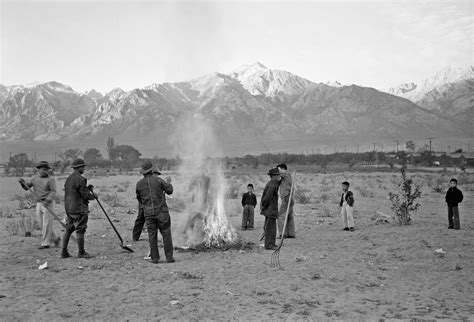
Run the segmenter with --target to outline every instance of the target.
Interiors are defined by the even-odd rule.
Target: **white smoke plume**
[[[213,129],[208,120],[197,114],[183,119],[180,123],[174,136],[175,153],[181,158],[182,164],[179,170],[179,176],[184,178],[185,184],[178,193],[186,198],[185,202],[186,206],[184,213],[177,225],[178,229],[172,234],[178,245],[181,243],[187,246],[203,245],[207,247],[220,246],[230,243],[238,237],[228,221],[224,206],[227,184],[222,165],[218,157],[222,156],[222,152]]]

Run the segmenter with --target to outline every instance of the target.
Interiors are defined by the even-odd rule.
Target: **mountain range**
[[[338,141],[363,143],[383,139],[404,139],[425,138],[429,136],[473,137],[474,111],[474,68],[446,68],[430,78],[420,82],[409,82],[383,90],[354,85],[342,85],[338,82],[317,83],[286,71],[271,69],[259,63],[243,66],[230,73],[215,73],[185,82],[153,84],[144,88],[127,91],[118,88],[104,94],[91,90],[85,93],[76,92],[71,87],[54,81],[26,86],[0,86],[0,138],[3,142],[48,141],[77,143],[98,142],[103,146],[108,136],[114,137],[117,142],[132,144],[141,148],[152,156],[154,151],[169,155],[172,151],[173,136],[181,129],[181,120],[189,115],[198,115],[208,120],[214,129],[225,153],[291,152],[306,147],[314,146],[315,142],[331,142]]]

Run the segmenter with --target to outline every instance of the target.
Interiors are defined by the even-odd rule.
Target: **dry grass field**
[[[65,319],[134,320],[152,319],[207,320],[227,320],[402,319],[472,319],[474,315],[474,174],[410,172],[416,181],[423,184],[422,206],[409,226],[400,227],[395,221],[384,222],[382,214],[391,215],[388,193],[396,190],[398,172],[358,172],[320,173],[300,172],[297,176],[296,215],[297,239],[286,240],[280,254],[281,270],[270,267],[271,252],[263,249],[258,240],[262,233],[263,217],[256,212],[256,230],[239,232],[244,240],[255,244],[252,249],[198,252],[175,250],[176,263],[154,265],[144,260],[148,250],[147,233],[143,233],[139,242],[131,243],[131,232],[136,215],[135,185],[141,176],[90,177],[85,173],[96,189],[114,223],[134,253],[126,253],[119,246],[119,241],[96,202],[92,202],[89,226],[86,236],[86,249],[96,257],[88,260],[75,258],[61,259],[59,247],[39,251],[39,231],[34,223],[34,208],[29,208],[28,196],[17,183],[17,178],[0,177],[0,277],[0,320],[61,320]],[[254,183],[258,199],[268,178],[263,170],[226,172],[229,187],[226,211],[230,222],[238,231],[241,219],[240,198],[248,183]],[[465,198],[460,206],[461,231],[448,230],[444,195],[450,177],[457,177]],[[349,180],[355,197],[355,232],[343,231],[339,214],[340,182]],[[182,209],[188,202],[187,179],[169,171],[176,191],[168,202],[172,209]],[[174,246],[183,246],[182,226],[186,216],[176,210],[171,210]],[[64,217],[64,206],[60,198],[55,213]],[[61,194],[65,176],[55,178]],[[25,227],[33,227],[32,237],[24,237]],[[68,249],[76,256],[76,245],[72,241]],[[39,271],[38,266],[46,262],[49,268]],[[60,224],[54,222],[55,232],[61,232]],[[443,248],[446,254],[438,255],[434,250]]]

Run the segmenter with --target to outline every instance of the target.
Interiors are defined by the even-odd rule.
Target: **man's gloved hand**
[[[29,189],[29,188],[26,184],[25,180],[22,178],[21,178],[18,180],[22,188],[26,191],[30,190]]]
[[[94,186],[92,185],[88,185],[87,188],[92,192],[94,188]]]

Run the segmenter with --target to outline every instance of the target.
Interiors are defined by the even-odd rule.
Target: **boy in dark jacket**
[[[341,210],[341,215],[343,219],[344,231],[354,231],[353,207],[354,202],[353,193],[348,190],[350,185],[349,182],[346,181],[342,183],[342,188],[343,192],[341,196],[340,204]]]
[[[253,230],[254,226],[254,209],[257,204],[257,200],[256,196],[253,192],[254,187],[252,183],[247,185],[248,192],[243,194],[241,203],[243,208],[242,226],[242,230]]]
[[[457,187],[457,180],[453,178],[450,181],[450,187],[447,191],[445,199],[448,209],[448,220],[449,224],[448,229],[452,229],[459,230],[460,226],[459,213],[458,204],[462,202],[463,198],[463,194]]]
[[[262,195],[260,204],[261,214],[265,216],[264,232],[265,240],[265,249],[273,250],[277,249],[276,242],[276,221],[278,217],[278,193],[280,177],[279,169],[275,168],[269,171],[270,180],[265,187]]]

